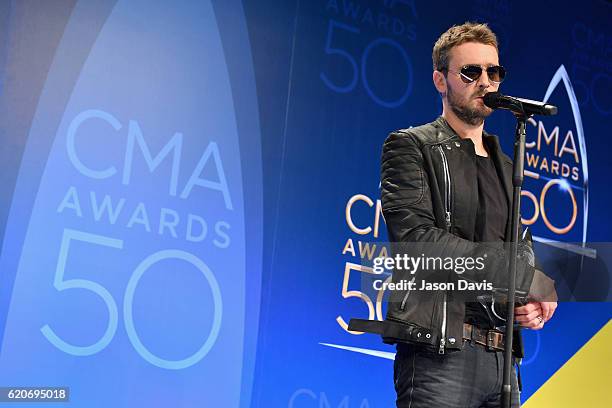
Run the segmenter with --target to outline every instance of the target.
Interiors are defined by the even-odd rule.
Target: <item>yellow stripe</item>
[[[525,408],[546,408],[550,407],[563,408],[587,407],[591,408],[604,407],[612,407],[612,319],[597,333],[570,359],[533,394],[523,406]]]

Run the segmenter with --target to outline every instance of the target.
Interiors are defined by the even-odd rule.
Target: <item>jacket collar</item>
[[[436,134],[436,140],[432,143],[443,143],[449,141],[456,140],[460,140],[460,138],[457,134],[443,117],[439,116],[433,123],[433,125],[438,131]]]
[[[500,163],[505,162],[512,164],[512,160],[505,154],[501,148],[498,137],[494,134],[490,134],[483,129],[483,142],[486,146],[492,157],[495,161],[499,161]],[[438,134],[436,143],[441,143],[454,140],[463,140],[454,130],[442,116],[439,116],[433,123],[436,128],[443,131],[442,134]]]

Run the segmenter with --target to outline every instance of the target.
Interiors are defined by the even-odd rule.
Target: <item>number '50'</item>
[[[125,293],[123,307],[124,322],[128,338],[137,352],[147,361],[156,366],[167,369],[181,369],[194,365],[208,353],[216,341],[220,329],[222,314],[222,301],[220,289],[214,275],[205,263],[197,257],[187,252],[179,250],[163,250],[154,253],[143,260],[134,271],[128,282]],[[204,344],[193,355],[181,360],[168,360],[160,358],[149,351],[142,343],[135,329],[133,318],[133,300],[136,289],[141,277],[151,266],[160,261],[167,259],[178,259],[189,263],[196,267],[205,277],[210,287],[212,293],[214,308],[213,322],[211,330]],[[108,310],[109,318],[105,332],[99,340],[89,346],[79,346],[71,344],[59,337],[47,323],[41,329],[44,336],[57,348],[71,355],[84,356],[96,354],[105,348],[112,340],[116,332],[118,324],[118,310],[117,305],[113,297],[106,288],[93,281],[84,279],[64,279],[64,275],[70,246],[72,241],[77,241],[119,249],[123,248],[123,241],[105,236],[68,229],[64,229],[57,266],[54,279],[54,286],[59,292],[74,289],[87,290],[100,297],[104,302]]]
[[[397,41],[387,38],[379,38],[370,42],[366,47],[361,57],[361,78],[365,89],[374,102],[386,108],[394,108],[403,104],[410,94],[412,89],[413,73],[411,61],[405,50]],[[367,73],[367,62],[371,52],[375,48],[384,45],[389,46],[397,50],[406,65],[407,71],[407,84],[403,94],[398,99],[392,100],[386,100],[377,95],[371,88]],[[325,50],[326,54],[330,55],[345,61],[349,64],[352,74],[349,82],[345,84],[334,83],[325,73],[321,72],[320,77],[324,84],[333,91],[339,93],[346,93],[352,91],[355,87],[357,83],[360,71],[357,63],[355,57],[345,50],[332,46],[332,39],[335,28],[344,30],[348,32],[356,34],[360,32],[358,28],[341,23],[334,20],[329,21]],[[389,63],[395,64],[400,63],[399,60],[394,60]]]

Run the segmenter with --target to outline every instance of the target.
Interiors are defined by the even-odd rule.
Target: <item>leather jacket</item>
[[[432,242],[443,248],[445,257],[476,256],[485,252],[490,255],[492,250],[486,243],[473,243],[478,202],[476,155],[471,139],[461,139],[441,116],[440,117],[433,122],[422,126],[392,132],[383,144],[381,172],[381,200],[390,242]],[[465,302],[449,301],[447,290],[433,291],[392,291],[387,306],[385,321],[351,319],[349,330],[381,334],[384,343],[393,344],[402,342],[417,343],[439,353],[461,349],[465,311]],[[512,183],[512,160],[502,151],[497,137],[483,131],[483,138],[503,185],[509,211],[504,240],[510,243],[511,231]],[[543,274],[527,258],[533,259],[530,234],[521,234],[520,253],[517,263],[516,288],[518,296],[527,296],[535,276]],[[464,275],[476,281],[488,280],[498,289],[507,288],[507,273],[498,273],[507,270],[508,258],[503,250],[498,250],[491,261],[497,264],[484,275]],[[520,330],[515,330],[513,350],[516,357],[524,357]],[[393,281],[408,278],[401,271],[393,270]]]

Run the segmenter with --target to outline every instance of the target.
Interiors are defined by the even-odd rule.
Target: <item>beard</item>
[[[472,107],[468,106],[474,96],[484,96],[477,92],[470,96],[470,100],[467,102],[462,101],[459,95],[454,93],[450,84],[447,85],[447,99],[450,107],[457,117],[466,123],[475,126],[481,125],[486,117],[488,117],[493,111],[492,109],[483,104],[482,108],[478,106]]]

